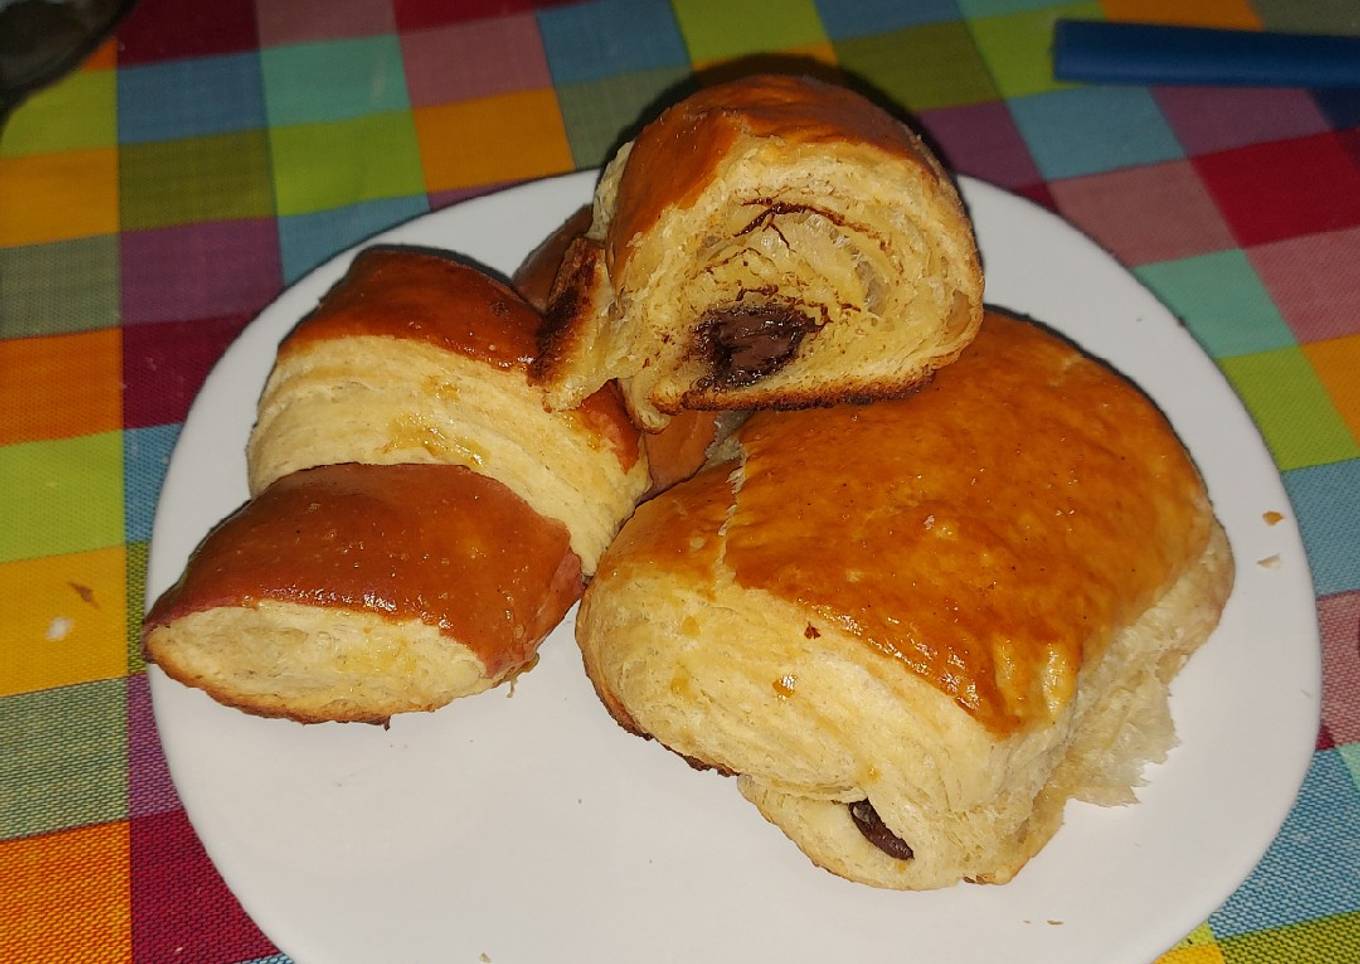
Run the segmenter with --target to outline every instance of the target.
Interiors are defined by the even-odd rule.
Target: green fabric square
[[[812,0],[674,0],[673,6],[692,60],[696,62],[708,62],[733,58],[748,54],[772,51],[826,42],[827,37]]]
[[[59,82],[35,94],[15,111],[0,131],[0,157],[7,157],[114,146],[117,142],[117,126],[115,70],[97,70],[70,74]]]
[[[275,214],[269,172],[268,137],[264,131],[254,130],[188,139],[123,145],[120,149],[120,199],[121,225],[124,230],[151,228],[208,221],[269,217]]]
[[[1357,788],[1360,788],[1360,743],[1351,743],[1349,744],[1338,745],[1337,750],[1351,777]]]
[[[419,194],[426,191],[414,126],[409,110],[329,123],[282,127],[271,130],[273,173],[280,216],[309,213],[364,201]]]
[[[969,24],[978,47],[990,69],[998,89],[1005,97],[1016,97],[1074,86],[1054,81],[1051,54],[1054,24],[1060,18],[1087,19],[1105,19],[1099,3],[1087,2],[1063,5],[1002,16],[971,20]]]
[[[115,678],[0,698],[0,841],[90,824],[126,819],[128,807],[126,680]]]
[[[897,101],[915,111],[977,103],[996,99],[997,91],[966,25],[960,22],[942,22],[903,29],[894,32],[835,42],[838,64],[866,79]]]
[[[103,235],[62,242],[0,249],[0,338],[10,338],[68,333],[117,326],[120,321],[120,250],[118,236]]]
[[[642,123],[654,116],[663,101],[669,103],[682,96],[673,88],[690,75],[686,68],[659,68],[651,70],[627,73],[595,81],[557,87],[558,100],[574,163],[579,168],[599,166],[609,159],[623,141],[634,136]]]
[[[405,109],[409,106],[401,49],[396,37],[390,34],[349,40],[337,40],[269,48],[261,51],[261,60],[266,111],[271,125],[296,124],[340,120],[370,114]]]
[[[130,676],[145,670],[141,644],[141,625],[146,606],[146,579],[148,556],[148,547],[146,542],[134,542],[126,544],[126,603],[125,607],[127,627],[128,667],[127,671]]]
[[[1313,964],[1354,961],[1360,944],[1360,910],[1316,919],[1280,928],[1242,934],[1223,940],[1219,945],[1226,964],[1288,964],[1294,962]]]
[[[0,532],[0,562],[109,547],[123,543],[123,450],[120,430],[73,438],[15,444],[0,447],[0,505],[5,506]]]
[[[1265,30],[1327,34],[1354,34],[1360,31],[1360,9],[1354,0],[1251,0],[1251,4],[1260,18]]]
[[[1294,337],[1242,250],[1228,250],[1195,257],[1143,265],[1134,269],[1134,273],[1182,320],[1209,353],[1217,358],[1254,353],[1294,345]]]
[[[1335,462],[1360,456],[1360,449],[1332,404],[1309,362],[1298,348],[1290,347],[1268,352],[1223,359],[1219,363],[1255,420],[1273,455],[1279,469],[1284,470]]]

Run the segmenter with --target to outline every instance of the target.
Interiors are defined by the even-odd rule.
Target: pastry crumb
[[[1266,569],[1278,569],[1282,563],[1279,554],[1274,554],[1258,560],[1257,565]]]
[[[1061,926],[1066,922],[1059,920],[1050,919],[1045,922],[1049,925],[1054,926]]]
[[[1263,513],[1262,516],[1267,525],[1272,526],[1276,525],[1284,519],[1284,514],[1274,510],[1270,510]]]
[[[52,619],[45,633],[45,637],[48,642],[59,642],[64,640],[70,633],[74,625],[74,621],[67,617],[59,616]]]
[[[479,961],[483,964],[491,964],[491,959],[488,954],[484,952],[479,955]]]

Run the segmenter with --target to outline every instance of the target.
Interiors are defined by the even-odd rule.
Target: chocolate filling
[[[697,352],[707,358],[712,368],[712,374],[703,380],[702,387],[734,388],[748,386],[780,369],[791,359],[803,337],[817,327],[808,317],[789,307],[777,305],[737,306],[710,310],[700,319],[695,344]]]
[[[912,848],[888,829],[868,799],[849,804],[849,812],[856,826],[867,840],[876,847],[893,858],[901,860],[911,860],[914,855]]]

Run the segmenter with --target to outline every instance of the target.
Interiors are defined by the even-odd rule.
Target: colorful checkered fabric
[[[205,857],[169,781],[153,722],[137,641],[153,506],[183,415],[207,371],[234,336],[278,291],[329,255],[387,225],[514,181],[598,165],[643,109],[705,66],[755,53],[796,53],[854,73],[911,109],[956,169],[1002,185],[1057,210],[1116,254],[1183,319],[1243,397],[1281,468],[1311,556],[1325,645],[1323,725],[1300,801],[1252,878],[1165,960],[1172,963],[1360,961],[1360,273],[1360,91],[1091,87],[1055,83],[1046,53],[1057,17],[1142,19],[1269,29],[1360,32],[1355,0],[1106,0],[1055,5],[1041,0],[616,0],[539,6],[523,0],[214,0],[146,0],[82,69],[18,109],[0,138],[0,625],[0,961],[282,961],[241,909]]]

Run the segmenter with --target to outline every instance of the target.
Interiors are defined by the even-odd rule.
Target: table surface
[[[1053,208],[1108,248],[1181,317],[1243,398],[1279,465],[1310,555],[1324,643],[1323,721],[1301,799],[1250,880],[1163,960],[1173,963],[1360,960],[1360,316],[1360,91],[1069,86],[1052,81],[1048,48],[1057,17],[1160,20],[1245,28],[1360,33],[1360,6],[1352,0],[1107,0],[1056,5],[1038,0],[786,0],[603,0],[569,5],[512,0],[221,0],[208,4],[145,0],[81,69],[19,108],[0,137],[0,599],[0,950],[0,961],[284,961],[223,885],[186,820],[161,756],[138,647],[147,547],[158,490],[183,417],[202,379],[234,335],[283,288],[332,253],[399,221],[517,181],[598,165],[641,115],[715,64],[752,55],[795,55],[859,77],[910,110],[954,169],[996,183]]]

